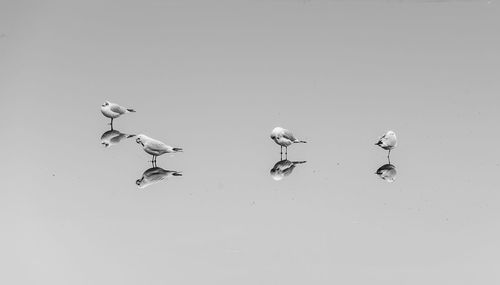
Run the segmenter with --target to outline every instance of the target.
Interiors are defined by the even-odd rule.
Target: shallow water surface
[[[0,202],[2,222],[2,284],[459,284],[498,284],[500,184],[499,85],[500,68],[499,7],[497,2],[457,1],[438,3],[382,1],[376,3],[339,1],[170,2],[137,2],[25,3],[6,1],[0,9],[0,59],[0,124],[3,135]],[[185,150],[180,154],[159,156],[155,167],[132,135],[142,133]],[[269,135],[274,126],[283,126],[308,143],[290,146],[286,161]],[[105,99],[138,110],[114,120],[113,131],[99,109]],[[374,145],[379,136],[391,128],[398,134],[399,144],[387,162],[387,152]]]

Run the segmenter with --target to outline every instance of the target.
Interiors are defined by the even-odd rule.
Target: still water
[[[0,10],[0,125],[2,132],[0,209],[2,225],[2,284],[453,284],[494,284],[499,282],[500,149],[499,112],[500,41],[496,28],[500,23],[498,2],[465,1],[437,3],[317,1],[193,2],[101,2],[26,4],[7,1]],[[142,133],[185,151],[159,156],[155,166],[132,136]],[[290,146],[286,159],[268,135],[276,125],[287,128],[309,143]],[[114,120],[113,131],[99,109],[106,99],[137,110]],[[373,144],[389,129],[396,131],[399,141],[388,162],[386,152]]]

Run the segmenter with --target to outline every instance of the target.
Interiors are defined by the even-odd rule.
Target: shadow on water
[[[148,169],[143,173],[141,178],[136,180],[136,185],[141,189],[164,180],[169,177],[174,176],[182,176],[182,173],[178,171],[168,170],[166,170],[160,167],[158,167],[154,165],[154,166]]]
[[[386,181],[391,183],[395,181],[395,178],[397,174],[396,168],[393,164],[387,163],[378,168],[375,173],[376,174],[382,179]]]
[[[113,129],[112,129],[103,133],[101,137],[101,144],[106,148],[110,147],[119,143],[124,139],[133,137],[136,135],[132,135],[121,133],[120,131]]]
[[[307,162],[305,161],[291,161],[287,159],[282,159],[276,163],[270,171],[270,174],[275,181],[279,181],[283,179],[285,177],[290,175],[298,164],[302,164]]]

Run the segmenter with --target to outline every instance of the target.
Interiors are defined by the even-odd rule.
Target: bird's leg
[[[280,146],[280,154],[283,154],[283,146]]]
[[[285,159],[287,159],[287,145],[285,148]]]
[[[390,155],[391,149],[389,149],[387,159],[388,157],[388,161],[390,165]]]

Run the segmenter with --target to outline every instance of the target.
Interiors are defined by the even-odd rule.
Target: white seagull
[[[156,161],[156,157],[166,153],[173,153],[182,152],[183,150],[182,148],[174,147],[169,146],[162,142],[151,138],[143,134],[141,134],[137,136],[136,142],[142,146],[145,152],[153,156],[153,158],[152,162],[155,163]]]
[[[113,123],[113,119],[117,118],[126,113],[135,112],[137,112],[135,110],[123,107],[115,103],[109,102],[110,101],[106,101],[101,105],[101,110],[102,114],[106,117],[111,118],[111,127]]]
[[[389,158],[391,150],[397,146],[397,138],[395,132],[391,131],[388,131],[386,134],[381,137],[375,145],[377,145],[382,148],[389,151],[387,156],[389,160]]]
[[[295,143],[306,143],[306,141],[300,140],[296,138],[295,137],[289,130],[279,127],[275,127],[272,131],[270,136],[273,141],[277,144],[281,146],[281,154],[282,152],[282,148],[285,147],[286,153],[287,155],[287,147]]]
[[[143,173],[143,174],[141,178],[136,180],[136,185],[140,188],[144,188],[151,185],[156,183],[170,176],[182,176],[182,173],[178,171],[165,170],[165,169],[158,167],[153,167],[148,169]]]

